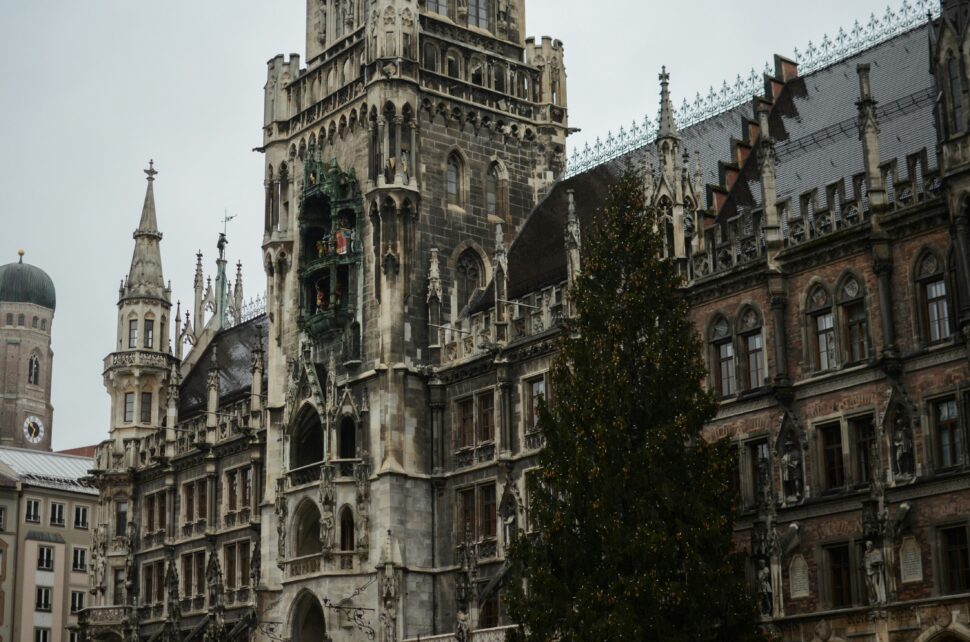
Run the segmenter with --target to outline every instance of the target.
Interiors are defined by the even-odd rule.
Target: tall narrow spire
[[[678,132],[673,112],[673,108],[670,100],[669,87],[669,76],[664,65],[659,76],[661,87],[661,100],[658,131],[658,138],[671,137],[678,137]]]
[[[153,184],[157,173],[151,160],[148,169],[144,170],[147,177],[147,188],[139,226],[133,234],[135,242],[129,275],[124,287],[124,298],[133,297],[146,297],[159,299],[169,302],[169,296],[163,276],[159,244],[163,236],[157,229],[156,213],[153,189]]]

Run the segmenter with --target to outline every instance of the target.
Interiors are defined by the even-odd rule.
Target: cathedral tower
[[[56,300],[53,282],[43,270],[23,262],[24,251],[19,251],[19,262],[0,266],[0,394],[0,445],[50,450],[53,408],[51,404],[51,378],[53,358],[51,347],[51,332]]]
[[[264,142],[266,191],[264,249],[270,334],[267,365],[271,421],[267,459],[284,462],[283,470],[269,472],[266,500],[274,504],[264,521],[263,558],[279,560],[279,574],[265,578],[269,588],[284,588],[283,605],[293,603],[303,587],[319,595],[351,594],[380,568],[380,600],[376,586],[359,597],[387,623],[384,638],[426,634],[437,626],[427,618],[436,580],[411,570],[435,565],[431,519],[433,454],[427,396],[429,349],[443,325],[456,321],[483,290],[494,272],[491,257],[514,233],[564,169],[567,131],[566,82],[561,41],[525,39],[523,0],[307,0],[306,67],[295,53],[270,59],[265,94]],[[316,551],[296,536],[318,518],[324,562],[317,577],[294,582],[291,560]],[[435,254],[442,312],[431,326],[426,306],[429,260]],[[294,625],[312,605],[300,602],[299,613],[273,613],[286,635],[300,640]],[[354,543],[340,556],[335,533],[337,522]]]

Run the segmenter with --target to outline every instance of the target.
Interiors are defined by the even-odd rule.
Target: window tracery
[[[468,304],[475,293],[479,288],[484,287],[484,267],[480,258],[475,250],[467,249],[458,257],[455,270],[456,292],[459,310]]]

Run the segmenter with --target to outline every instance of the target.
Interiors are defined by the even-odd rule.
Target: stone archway
[[[291,634],[291,642],[319,642],[326,639],[326,627],[323,609],[319,601],[311,593],[305,592],[298,598],[293,611]]]
[[[937,615],[937,623],[926,630],[917,637],[913,642],[970,642],[970,628],[952,620],[947,622],[950,618],[944,607],[939,607],[940,611]]]

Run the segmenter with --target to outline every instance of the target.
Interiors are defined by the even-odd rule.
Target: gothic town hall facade
[[[308,0],[305,63],[296,55],[269,60],[263,129],[265,306],[244,305],[242,268],[229,269],[222,236],[211,281],[198,255],[192,308],[174,308],[159,256],[165,213],[155,211],[156,169],[151,165],[128,276],[119,290],[117,344],[104,361],[104,382],[112,401],[110,437],[99,446],[92,478],[100,493],[92,546],[92,595],[77,632],[87,640],[502,640],[509,621],[502,602],[507,544],[530,527],[527,482],[543,437],[535,428],[538,400],[556,396],[547,379],[560,320],[571,313],[567,288],[582,268],[582,242],[612,181],[629,160],[643,169],[648,197],[664,214],[665,256],[680,265],[695,324],[704,341],[710,386],[723,401],[707,437],[731,440],[737,456],[736,486],[742,507],[735,542],[750,555],[750,586],[759,596],[765,627],[784,640],[970,641],[970,83],[970,1],[946,0],[939,6],[903,7],[915,19],[853,36],[859,45],[804,64],[778,56],[744,99],[687,118],[671,106],[671,76],[660,73],[660,112],[647,140],[581,166],[566,163],[567,95],[562,42],[525,37],[524,0]]]

